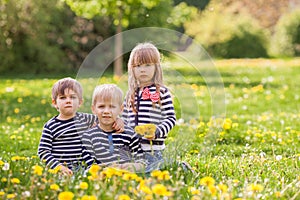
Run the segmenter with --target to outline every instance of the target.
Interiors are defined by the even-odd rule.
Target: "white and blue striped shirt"
[[[99,126],[95,126],[84,133],[82,138],[83,148],[83,158],[88,168],[93,164],[97,164],[101,166],[106,166],[117,163],[120,164],[132,162],[145,164],[143,157],[143,152],[140,145],[139,141],[139,137],[133,130],[133,129],[127,126],[124,127],[125,131],[121,133],[111,132],[106,132],[102,130]]]
[[[75,117],[67,120],[59,120],[56,116],[50,119],[44,126],[38,149],[38,155],[41,160],[46,162],[46,165],[53,169],[59,165],[64,164],[71,169],[75,166],[81,163],[82,159],[82,141],[81,141],[83,133],[89,128],[96,124],[97,118],[96,116],[91,114],[77,112]]]
[[[157,129],[156,128],[155,138],[152,142],[152,146],[153,150],[162,150],[166,147],[164,142],[167,137],[169,132],[175,126],[176,118],[172,98],[170,93],[168,89],[164,86],[160,86],[160,103],[154,103],[149,99],[146,100],[142,99],[142,91],[139,91],[138,98],[135,94],[135,108],[138,109],[138,113],[135,113],[132,108],[133,107],[128,108],[125,103],[122,118],[124,121],[124,123],[133,128],[138,125],[148,124],[151,123],[156,125]],[[150,141],[143,137],[141,140],[142,149],[145,151],[151,151]],[[154,94],[156,92],[156,88],[155,84],[150,86],[146,86],[150,89],[150,94]],[[137,104],[139,100],[139,105]]]

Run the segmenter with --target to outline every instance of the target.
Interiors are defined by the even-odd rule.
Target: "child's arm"
[[[56,168],[57,166],[61,165],[59,161],[53,156],[51,152],[52,148],[53,137],[51,133],[51,131],[44,127],[40,141],[38,148],[38,155],[41,160],[41,161],[45,162],[47,166],[48,166],[52,169]]]
[[[171,129],[175,126],[176,118],[176,117],[173,104],[171,95],[169,91],[167,89],[165,93],[161,93],[161,108],[163,120],[162,121],[157,127],[155,135],[155,138],[162,138],[167,137],[168,134]]]
[[[112,127],[116,130],[117,133],[121,133],[124,132],[124,121],[120,118],[118,116],[115,122]]]
[[[82,157],[84,162],[86,163],[88,169],[94,162],[95,164],[94,148],[92,143],[91,140],[89,133],[84,133],[82,137]]]

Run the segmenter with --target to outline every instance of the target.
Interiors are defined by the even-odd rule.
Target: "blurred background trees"
[[[54,73],[76,71],[90,51],[101,42],[121,31],[142,27],[153,26],[173,29],[189,35],[197,40],[209,53],[214,58],[246,58],[269,57],[294,57],[300,55],[300,2],[296,0],[260,0],[256,1],[250,0],[158,0],[154,1],[144,0],[111,1],[113,5],[104,6],[105,1],[53,0],[49,1],[37,0],[0,0],[0,74],[29,73],[39,74],[44,73]],[[98,7],[88,3],[98,2]],[[88,6],[78,6],[78,3],[84,3]]]

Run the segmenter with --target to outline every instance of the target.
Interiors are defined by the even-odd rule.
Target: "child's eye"
[[[71,96],[72,99],[77,99],[77,96]]]
[[[64,96],[60,96],[59,99],[66,99],[66,97]]]

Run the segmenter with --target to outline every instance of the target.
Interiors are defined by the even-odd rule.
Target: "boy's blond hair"
[[[58,80],[53,86],[52,89],[52,99],[56,101],[58,95],[64,95],[66,89],[70,89],[74,91],[78,96],[79,100],[82,100],[83,98],[83,90],[81,84],[76,80],[72,78],[69,77]]]
[[[113,84],[101,84],[103,85],[98,85],[94,90],[92,98],[92,105],[95,105],[98,99],[100,99],[106,101],[110,101],[114,99],[118,102],[120,106],[123,104],[123,93],[122,91],[117,85]]]

